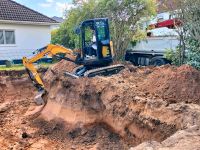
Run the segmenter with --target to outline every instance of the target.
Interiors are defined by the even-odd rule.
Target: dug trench
[[[39,116],[36,112],[42,108],[37,106],[33,103],[33,98],[36,92],[26,77],[19,79],[6,79],[6,84],[3,78],[0,86],[3,91],[2,97],[5,99],[1,103],[0,116],[1,114],[1,123],[0,146],[6,149],[8,147],[18,149],[99,149],[141,149],[150,148],[157,149],[161,148],[182,149],[194,149],[199,147],[200,135],[199,131],[200,117],[200,72],[191,67],[186,65],[179,67],[168,66],[158,67],[135,67],[126,63],[126,69],[118,74],[108,77],[101,77],[73,79],[63,76],[64,71],[72,71],[76,66],[71,63],[65,61],[61,61],[49,69],[45,74],[43,78],[47,88],[48,94],[46,97],[47,103],[41,112]],[[16,98],[8,96],[10,87],[14,88],[17,93]],[[178,141],[185,141],[187,141],[182,148]],[[16,84],[16,80],[21,82],[20,86]],[[26,93],[20,96],[19,92]],[[27,87],[30,90],[26,91]]]

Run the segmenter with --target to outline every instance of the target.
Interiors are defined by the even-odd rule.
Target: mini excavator
[[[35,51],[36,55],[29,59],[23,56],[23,64],[27,70],[28,74],[34,85],[38,89],[39,93],[34,100],[42,103],[41,104],[45,102],[41,99],[46,92],[45,87],[40,76],[35,68],[34,63],[46,56],[51,57],[53,56],[59,59],[62,59],[73,62],[79,66],[71,73],[69,72],[65,72],[64,75],[69,77],[76,78],[84,77],[107,76],[111,75],[116,74],[125,68],[124,66],[120,64],[116,65],[112,65],[114,53],[113,52],[113,45],[111,39],[110,41],[109,23],[107,18],[97,18],[95,19],[87,20],[81,23],[76,30],[76,34],[78,34],[81,47],[79,50],[73,50],[64,47],[60,45],[56,45],[50,44],[46,46]]]

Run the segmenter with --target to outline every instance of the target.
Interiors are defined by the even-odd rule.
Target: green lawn
[[[4,71],[7,70],[5,71],[17,70],[21,70],[25,69],[23,65],[14,65],[10,67],[6,67],[5,65],[1,65],[0,67],[0,71]]]
[[[12,65],[11,67],[7,67],[4,65],[0,65],[0,71],[6,71],[19,70],[23,70],[26,68],[21,64],[19,65]],[[38,66],[42,67],[47,68],[53,64],[47,63],[43,63],[38,65]]]

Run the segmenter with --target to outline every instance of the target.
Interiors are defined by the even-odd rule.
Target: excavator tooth
[[[69,77],[77,79],[80,77],[78,76],[68,72],[66,72],[63,74],[67,77]]]

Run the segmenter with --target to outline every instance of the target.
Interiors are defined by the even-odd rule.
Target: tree
[[[73,49],[74,48],[75,48],[74,38],[73,40],[70,35],[70,29],[69,31],[66,27],[68,26],[66,24],[62,24],[60,27],[60,29],[52,31],[51,34],[51,43],[54,44],[59,44]]]
[[[63,45],[68,47],[73,42],[76,48],[78,45],[78,38],[73,32],[74,28],[84,20],[89,19],[95,18],[108,17],[110,21],[111,36],[114,46],[116,53],[116,59],[122,59],[124,56],[127,47],[130,42],[135,36],[133,36],[137,33],[139,33],[138,30],[139,21],[143,18],[155,14],[155,1],[153,0],[97,0],[89,0],[85,1],[75,0],[76,8],[72,9],[67,13],[66,20],[58,32],[58,36],[63,35],[62,31],[67,31],[64,33],[68,33],[68,39],[66,38],[67,41],[60,40],[59,42],[62,42]]]
[[[185,59],[185,53],[186,45],[185,47],[186,29],[181,26],[176,26],[176,30],[178,34],[179,38],[179,46],[174,50],[167,50],[166,53],[166,58],[172,61],[173,64],[178,65],[182,65],[184,63]],[[178,18],[183,22],[184,18],[183,9],[182,10],[183,6],[182,0],[159,0],[159,9],[163,10],[167,12],[170,12],[173,17]]]
[[[173,52],[173,56],[171,56],[172,59],[174,64],[182,65],[184,63],[190,64],[191,65],[199,69],[200,69],[200,27],[199,29],[200,23],[200,0],[176,0],[176,7],[177,11],[174,11],[174,15],[182,21],[182,27],[178,27],[177,30],[179,35],[180,41],[180,45],[176,52]]]
[[[188,50],[186,63],[200,70],[200,43],[198,39],[198,41],[191,38],[188,38],[187,41],[186,46]]]
[[[116,51],[116,57],[118,60],[124,57],[126,49],[127,49],[129,43],[133,40],[134,36],[138,31],[139,21],[143,18],[148,16],[152,16],[155,12],[155,5],[154,1],[150,0],[112,0],[106,1],[108,0],[103,0],[98,5],[100,9],[98,11],[98,15],[99,13],[101,17],[107,17],[110,19],[111,25],[111,33],[114,46],[114,48]]]
[[[72,49],[78,48],[80,47],[79,42],[79,36],[75,34],[75,30],[79,25],[82,21],[87,20],[85,19],[95,18],[94,11],[94,10],[97,6],[97,1],[95,0],[91,0],[88,2],[80,1],[75,0],[74,3],[76,6],[76,7],[68,11],[66,11],[66,19],[65,21],[60,27],[56,34],[53,36],[52,41],[53,44],[60,44],[66,47],[68,47]]]
[[[186,45],[185,44],[185,48],[187,51],[185,63],[189,64],[199,69],[200,69],[200,27],[199,29],[200,25],[200,0],[183,0],[181,5],[181,9],[183,24],[183,31],[184,29],[186,33],[185,34],[184,40]]]

